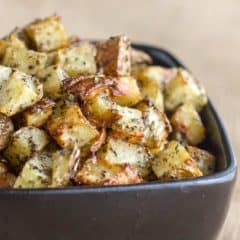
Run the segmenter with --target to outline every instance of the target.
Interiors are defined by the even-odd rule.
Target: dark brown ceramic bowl
[[[196,179],[170,182],[152,182],[138,185],[97,187],[78,187],[62,189],[22,190],[0,190],[0,240],[75,240],[79,239],[90,240],[154,240],[158,239],[171,240],[212,240],[216,238],[225,219],[228,210],[236,175],[236,161],[233,154],[231,145],[221,122],[210,101],[208,105],[203,112],[203,118],[208,130],[209,141],[205,144],[218,156],[217,172],[213,175]],[[166,51],[152,47],[140,45],[136,45],[134,46],[145,51],[153,57],[154,63],[169,67],[176,67],[183,65]]]

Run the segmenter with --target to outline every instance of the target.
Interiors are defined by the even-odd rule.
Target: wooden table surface
[[[210,97],[220,113],[224,121],[235,149],[236,158],[240,158],[240,105],[240,32],[239,28],[240,20],[240,0],[204,0],[200,1],[192,0],[123,0],[119,1],[109,0],[66,0],[41,0],[37,1],[29,0],[0,0],[0,35],[4,35],[11,29],[17,25],[21,26],[36,17],[46,16],[56,12],[62,16],[66,27],[70,33],[75,33],[84,38],[105,38],[109,36],[124,33],[128,35],[134,40],[167,48],[182,59],[186,64],[204,84]],[[240,195],[239,180],[235,190],[234,196],[227,219],[218,240],[240,240]]]

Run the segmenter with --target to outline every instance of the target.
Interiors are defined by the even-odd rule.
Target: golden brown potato
[[[8,169],[5,163],[0,161],[0,188],[8,188],[13,186],[15,182],[16,178],[14,175],[8,172]]]
[[[206,135],[206,131],[204,126],[198,113],[195,109],[192,104],[189,103],[185,103],[177,109],[173,116],[171,118],[171,122],[174,128],[184,136],[189,144],[192,145],[196,145],[200,143],[204,140]]]
[[[137,109],[125,107],[120,107],[120,106],[115,110],[120,117],[121,115],[121,118],[113,123],[112,126],[112,136],[126,140],[131,143],[142,143],[144,140],[144,134],[145,128],[143,120],[141,111]]]
[[[178,69],[178,71],[175,77],[166,85],[165,92],[165,107],[167,111],[174,111],[177,107],[183,103],[189,102],[190,103],[199,111],[203,108],[202,107],[206,105],[207,101],[207,97],[204,89],[200,84],[195,81],[191,75],[187,71],[182,69]]]
[[[79,183],[79,184],[98,185],[109,185],[130,184],[134,184],[143,182],[142,178],[138,176],[138,172],[134,167],[127,164],[119,165],[111,165],[107,164],[104,160],[94,158],[90,158],[85,162],[83,166],[77,174],[76,173],[75,181]]]
[[[60,65],[66,71],[69,76],[74,77],[81,75],[92,75],[96,73],[96,62],[95,60],[96,50],[95,46],[87,42],[83,42],[85,43],[81,43],[78,47],[65,48],[65,49],[58,50],[56,59],[56,63]]]
[[[152,64],[153,61],[150,55],[149,55],[143,51],[133,48],[131,48],[130,57],[131,55],[131,64],[132,66],[136,65],[147,64]]]
[[[39,83],[37,79],[31,76],[17,70],[12,70],[9,68],[0,67],[0,112],[8,116],[12,116],[19,112],[20,112],[33,105],[42,98],[43,93],[42,89],[42,85]],[[5,69],[1,72],[1,69]]]
[[[42,52],[46,52],[58,49],[66,46],[68,42],[66,34],[63,26],[61,22],[61,18],[58,16],[51,16],[44,19],[39,19],[27,26],[25,30],[28,36],[32,42],[36,50]]]
[[[14,130],[14,127],[12,122],[11,119],[3,114],[0,113],[0,150],[4,149],[7,145]]]
[[[52,180],[51,187],[62,187],[71,185],[71,180],[75,175],[76,171],[77,171],[80,160],[80,150],[77,146],[73,149],[66,149],[60,150],[54,153],[52,157],[53,161],[52,172]]]
[[[28,74],[35,75],[41,70],[46,67],[45,66],[47,61],[47,55],[44,53],[35,52],[35,51],[17,47],[12,46],[8,46],[6,50],[3,60],[3,65],[9,66],[10,67],[15,68],[23,72]]]
[[[180,179],[199,177],[202,176],[202,173],[198,167],[196,161],[191,158],[191,157],[185,148],[179,143],[175,141],[170,141],[166,146],[164,150],[160,152],[160,153],[153,161],[152,167],[155,174],[158,178],[163,180]]]
[[[125,36],[115,36],[117,37],[112,37],[107,40],[108,41],[102,42],[97,44],[97,54],[96,58],[97,62],[98,65],[105,75],[116,76],[129,76],[130,74],[131,65],[130,46],[130,40]]]
[[[152,157],[150,153],[144,147],[139,145],[131,144],[120,139],[109,137],[106,144],[97,154],[97,158],[103,160],[110,165],[114,165],[115,164],[119,165],[128,164],[134,166],[138,171],[140,176],[144,178],[148,176],[150,174],[151,168],[151,163]]]
[[[9,161],[12,167],[16,168],[18,170],[26,160],[35,154],[42,151],[49,141],[49,138],[45,131],[39,129],[34,127],[25,127],[21,128],[13,134],[11,139],[10,142],[7,147],[4,151],[4,155]]]
[[[32,126],[39,127],[46,123],[46,122],[52,114],[53,112],[53,108],[55,104],[53,101],[47,98],[42,98],[41,100],[34,105],[27,109],[22,113],[22,116],[26,125],[28,126]]]
[[[82,113],[78,105],[73,103],[69,103],[62,108],[60,112],[53,114],[51,118],[47,123],[47,128],[50,134],[62,148],[69,147],[73,147],[76,143],[80,148],[90,143],[100,135],[96,128],[89,123]]]
[[[171,131],[171,127],[169,122],[165,114],[159,111],[156,107],[151,104],[151,102],[146,102],[146,101],[141,103],[136,107],[142,112],[143,118],[144,126],[144,144],[151,149],[161,149],[163,146],[168,136]]]
[[[14,183],[14,188],[44,188],[48,187],[51,182],[52,163],[52,159],[46,153],[42,153],[33,157],[26,162],[16,180],[15,185]]]
[[[202,171],[203,175],[209,175],[214,173],[216,164],[216,157],[207,151],[196,147],[188,146],[187,149],[191,157],[196,161],[199,168]]]

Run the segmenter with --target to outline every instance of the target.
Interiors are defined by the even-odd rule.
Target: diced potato
[[[84,103],[84,112],[86,117],[92,122],[96,125],[101,126],[110,126],[110,125],[121,117],[116,110],[117,108],[117,104],[110,100],[109,91],[106,90],[98,93],[90,98],[86,99]]]
[[[135,78],[128,76],[130,77],[120,77],[112,80],[116,83],[115,84],[112,88],[112,96],[114,101],[123,106],[131,106],[136,105],[140,100],[141,102],[142,98],[136,79],[133,79]]]
[[[131,143],[139,143],[143,142],[144,138],[144,134],[145,128],[143,120],[141,111],[137,109],[125,107],[118,107],[116,110],[117,114],[122,117],[121,118],[112,124],[112,135],[116,137],[117,138],[121,138],[126,140],[130,142]]]
[[[49,140],[48,136],[45,131],[39,129],[34,127],[25,127],[21,128],[13,134],[9,144],[8,145],[4,152],[4,156],[8,159],[12,167],[16,168],[18,170],[26,160],[32,156],[36,153],[41,152],[47,144],[48,144]]]
[[[202,171],[203,175],[209,175],[214,173],[216,164],[216,157],[207,151],[196,147],[188,146],[187,149],[191,157],[196,161],[199,168]]]
[[[131,144],[122,140],[109,137],[106,145],[98,152],[97,157],[105,161],[110,165],[114,165],[115,164],[119,165],[128,164],[133,166],[137,168],[141,177],[147,177],[149,174],[151,170],[151,159],[152,161],[151,155],[145,148],[139,145]]]
[[[179,142],[180,143],[185,147],[189,144],[188,143],[186,137],[180,132],[176,129],[173,129],[173,130],[169,137],[170,140],[174,140]]]
[[[69,147],[73,147],[76,143],[79,147],[83,147],[83,146],[88,144],[98,137],[99,134],[96,128],[89,123],[82,113],[78,105],[73,103],[68,104],[61,109],[61,111],[51,117],[47,124],[47,128],[50,134],[57,142],[62,148]]]
[[[131,63],[132,67],[134,65],[147,64],[151,64],[153,61],[150,55],[149,55],[143,51],[133,48],[131,48]]]
[[[171,131],[171,127],[169,122],[165,114],[161,112],[154,106],[149,102],[141,102],[137,107],[141,112],[142,110],[144,126],[144,142],[146,146],[153,149],[158,148],[156,149],[161,149],[165,142],[168,136]]]
[[[19,112],[20,112],[34,104],[42,98],[43,91],[42,90],[42,86],[37,79],[33,77],[22,72],[16,71],[18,70],[13,70],[9,77],[6,78],[10,71],[8,68],[5,75],[6,76],[0,75],[0,112],[8,116],[12,116]]]
[[[22,114],[24,121],[27,126],[32,126],[39,127],[46,123],[46,122],[52,114],[53,112],[53,108],[55,104],[53,101],[47,98],[42,98],[41,100],[31,107],[25,110]]]
[[[90,158],[85,162],[83,166],[77,174],[76,173],[75,181],[79,183],[79,184],[98,185],[111,185],[128,184],[132,184],[141,183],[143,180],[138,176],[138,172],[134,167],[127,164],[121,165],[110,165],[103,161],[103,160],[92,158]]]
[[[205,128],[198,113],[195,109],[192,104],[188,103],[185,103],[177,109],[173,116],[171,118],[171,122],[175,129],[185,136],[185,137],[187,141],[190,145],[196,145],[200,143],[205,139],[206,133]]]
[[[52,159],[53,159],[53,163],[52,180],[51,187],[62,187],[71,185],[71,180],[75,175],[76,171],[77,171],[80,160],[80,151],[77,147],[72,150],[68,149],[60,150],[54,153]]]
[[[7,168],[6,164],[0,161],[0,188],[8,188],[13,186],[15,182],[16,178],[14,175],[8,172],[8,168]]]
[[[14,130],[14,127],[12,122],[10,118],[1,113],[0,114],[0,150],[4,149],[7,145]]]
[[[61,96],[62,95],[62,91],[63,81],[64,79],[68,78],[68,77],[67,73],[63,70],[63,68],[58,65],[53,65],[41,70],[38,74],[38,76],[43,85],[44,94],[45,94],[50,97],[57,98]]]
[[[51,16],[44,19],[35,21],[28,26],[26,28],[26,32],[35,47],[36,50],[42,52],[46,52],[58,49],[66,46],[68,42],[66,33],[62,24],[59,16]]]
[[[59,50],[57,53],[57,57],[56,62],[62,66],[69,76],[74,77],[80,75],[94,75],[96,72],[96,62],[95,60],[96,50],[95,46],[89,43],[82,43],[77,47],[73,47]]]
[[[165,106],[167,111],[174,111],[177,107],[183,103],[189,102],[192,103],[195,108],[199,111],[203,108],[202,107],[206,105],[207,101],[207,97],[204,89],[200,84],[196,82],[193,78],[187,71],[182,69],[178,69],[178,71],[175,78],[174,78],[166,85],[165,92]]]
[[[1,161],[0,162],[0,176],[5,173],[7,172],[7,167],[5,163]]]
[[[164,180],[179,179],[199,177],[202,176],[202,173],[198,167],[196,161],[191,158],[191,157],[185,148],[179,143],[175,141],[170,141],[166,146],[153,161],[152,167],[155,174],[158,178]]]
[[[96,56],[98,66],[100,67],[105,75],[116,76],[129,76],[131,71],[131,66],[130,45],[130,40],[125,36],[115,36],[117,37],[112,37],[106,41],[101,43],[97,43],[97,58]]]
[[[8,67],[2,66],[0,64],[0,83],[4,81],[7,81],[12,73],[12,69]]]
[[[52,164],[52,160],[47,154],[43,153],[33,157],[26,162],[19,175],[18,176],[14,185],[14,188],[44,188],[48,187],[51,182]]]
[[[10,67],[15,68],[23,72],[28,74],[35,75],[42,69],[45,67],[47,60],[47,55],[44,53],[35,52],[35,51],[17,47],[9,46],[6,50],[3,60],[3,65],[9,66]]]

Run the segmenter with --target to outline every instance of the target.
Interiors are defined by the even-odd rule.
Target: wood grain
[[[34,18],[48,15],[56,12],[62,16],[69,33],[76,33],[85,38],[104,38],[114,34],[125,33],[134,40],[156,45],[170,49],[185,62],[185,63],[205,85],[209,95],[223,118],[234,146],[236,157],[240,157],[240,146],[239,142],[240,132],[240,109],[239,105],[240,99],[240,56],[240,33],[239,29],[240,17],[240,1],[234,0],[204,0],[200,1],[186,0],[133,0],[109,1],[89,0],[43,0],[39,1],[25,0],[0,0],[0,35],[4,35],[11,29],[17,25],[21,26]],[[218,240],[238,240],[240,233],[240,187],[239,179],[227,219]]]

